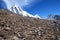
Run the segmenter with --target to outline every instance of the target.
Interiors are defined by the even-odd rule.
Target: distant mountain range
[[[17,14],[19,14],[23,16],[27,16],[35,18],[39,18],[41,17],[37,14],[34,16],[29,13],[25,11],[20,7],[20,9],[16,4],[12,6],[10,10],[11,11]]]
[[[54,15],[54,19],[56,20],[60,20],[60,15]]]
[[[60,15],[55,14],[57,15],[49,14],[47,18],[51,20],[60,20]]]

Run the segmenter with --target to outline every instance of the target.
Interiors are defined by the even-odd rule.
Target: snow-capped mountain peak
[[[15,13],[17,13],[17,14],[22,12],[22,10],[23,9],[19,8],[16,4],[12,6],[10,10]]]
[[[27,12],[21,9],[23,8],[19,7],[15,4],[15,5],[12,6],[10,10],[11,11],[17,14],[19,14],[23,16],[27,16],[36,18],[40,18],[40,16],[36,15],[34,16]]]

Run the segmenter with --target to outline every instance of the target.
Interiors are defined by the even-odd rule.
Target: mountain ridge
[[[25,11],[20,7],[15,4],[15,5],[12,6],[10,10],[11,11],[17,14],[19,14],[23,16],[27,16],[35,18],[40,18],[40,16],[38,14],[34,15],[34,16],[29,13]]]

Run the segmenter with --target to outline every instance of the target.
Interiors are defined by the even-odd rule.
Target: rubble
[[[15,14],[11,12],[4,10],[0,10],[0,40],[60,40],[60,22],[58,21],[51,20],[41,19],[29,17],[24,17],[17,14]]]

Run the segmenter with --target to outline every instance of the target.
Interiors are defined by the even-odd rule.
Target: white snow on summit
[[[33,17],[38,18],[39,18],[41,17],[37,14]]]
[[[10,10],[11,11],[17,14],[24,15],[22,16],[27,16],[35,18],[39,18],[41,17],[37,14],[34,16],[27,12],[23,10],[22,10],[21,6],[20,9],[17,5],[13,5]]]

